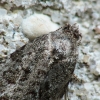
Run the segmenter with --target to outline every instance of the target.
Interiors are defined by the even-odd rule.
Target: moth
[[[2,81],[0,78],[0,80],[2,83],[2,88],[0,91],[2,95],[0,96],[1,100],[3,98],[7,98],[7,100],[57,100],[59,99],[60,100],[62,97],[66,92],[65,92],[68,87],[69,82],[70,82],[77,62],[78,54],[78,47],[81,42],[82,35],[81,34],[78,29],[75,25],[66,24],[64,26],[53,32],[48,33],[41,36],[37,37],[32,41],[31,41],[19,49],[12,53],[7,61],[4,66],[1,67],[5,69],[2,69]]]

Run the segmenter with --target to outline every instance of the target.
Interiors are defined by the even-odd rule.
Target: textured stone
[[[22,25],[22,29],[25,36],[30,40],[32,40],[36,37],[40,36],[44,34],[46,34],[50,32],[55,31],[57,28],[58,30],[58,25],[50,21],[50,18],[48,16],[41,14],[35,14],[23,20]]]
[[[76,23],[79,25],[79,28],[82,33],[82,37],[83,36],[81,45],[80,45],[78,53],[79,53],[78,60],[79,63],[76,66],[74,73],[77,78],[83,82],[79,84],[79,82],[78,81],[74,81],[70,82],[70,84],[73,83],[68,89],[68,94],[69,100],[100,100],[99,95],[100,97],[100,85],[97,86],[91,93],[91,90],[85,90],[83,95],[79,95],[82,93],[76,93],[76,91],[77,89],[82,92],[83,92],[81,88],[84,84],[85,83],[89,83],[93,84],[93,82],[95,82],[94,85],[98,85],[96,84],[100,83],[100,77],[99,79],[100,74],[98,73],[97,66],[100,66],[96,63],[100,62],[100,34],[98,25],[99,27],[100,25],[100,0],[0,0],[1,17],[0,18],[0,44],[3,45],[4,45],[3,51],[4,52],[0,53],[0,64],[5,64],[6,59],[5,56],[7,57],[17,49],[24,44],[28,43],[28,39],[23,36],[22,31],[22,27],[20,26],[20,22],[23,19],[27,18],[35,13],[44,14],[49,16],[49,17],[52,21],[57,22],[54,24],[58,24],[61,26],[65,24],[67,22],[71,24]],[[85,55],[89,55],[89,61],[86,63],[83,62],[83,58]],[[3,70],[6,68],[0,66],[0,73],[2,73],[2,69]],[[2,78],[2,74],[0,74],[0,81]],[[6,88],[6,89],[8,93],[9,88]],[[18,26],[14,25],[18,22]],[[91,59],[95,61],[92,62],[90,61]],[[4,80],[3,82],[6,84],[6,83]],[[60,12],[60,14],[58,13],[56,12]],[[52,20],[52,16],[53,16],[53,20]],[[0,88],[0,89],[1,90],[3,87]],[[2,99],[6,99],[6,96],[5,98]],[[54,14],[54,17],[53,15],[51,14]],[[18,16],[18,17],[16,16],[17,14]],[[10,86],[11,85],[7,86],[10,87]],[[64,98],[60,99],[63,100],[63,99]],[[6,48],[6,53],[5,51]],[[84,86],[83,89],[84,91]],[[1,96],[1,92],[0,94]]]

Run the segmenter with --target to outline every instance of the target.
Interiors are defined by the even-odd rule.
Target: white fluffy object
[[[25,19],[23,19],[22,26],[22,30],[25,36],[30,40],[34,39],[34,38],[44,34],[46,34],[50,32],[54,31],[59,28],[59,26],[51,21],[49,17],[45,15],[41,14],[35,14],[33,15],[32,15],[29,17]]]

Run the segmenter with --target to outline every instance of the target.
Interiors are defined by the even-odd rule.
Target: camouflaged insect
[[[2,82],[6,82],[6,84],[2,83],[3,86],[1,90],[0,91],[1,92],[3,91],[4,93],[0,98],[7,98],[7,100],[56,100],[61,99],[63,95],[64,95],[73,74],[75,68],[76,62],[77,64],[78,53],[77,49],[81,39],[81,35],[75,25],[71,26],[70,24],[66,24],[66,25],[55,31],[36,38],[31,42],[28,43],[24,46],[17,50],[13,53],[11,54],[10,58],[7,62],[4,67],[6,69],[2,71],[3,80],[0,80]],[[9,89],[10,93],[7,92],[7,89]]]

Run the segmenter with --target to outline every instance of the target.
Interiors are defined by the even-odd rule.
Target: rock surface
[[[49,34],[47,33],[52,32],[58,29],[59,26],[56,24],[50,21],[50,18],[48,16],[41,14],[33,14],[33,15],[27,18],[22,21],[22,28],[23,32],[26,37],[27,38],[32,41],[34,38],[40,36],[44,34]]]
[[[23,36],[21,24],[23,20],[31,16],[35,13],[43,14],[49,16],[52,22],[61,26],[65,24],[67,22],[71,24],[76,23],[78,23],[80,31],[82,32],[82,36],[83,36],[81,45],[79,48],[78,64],[76,66],[74,73],[77,78],[83,82],[78,82],[74,81],[70,82],[68,89],[68,94],[69,100],[100,100],[100,67],[99,69],[100,63],[100,36],[99,32],[100,20],[100,0],[53,0],[53,2],[49,0],[0,0],[0,64],[4,64],[9,55],[13,53],[16,49],[20,48],[28,42],[28,39]],[[8,88],[6,88],[6,92],[11,95],[12,94],[10,94],[14,87],[9,85]],[[86,85],[90,85],[91,83],[91,87],[93,87],[92,91],[86,87]],[[2,73],[2,70],[8,70],[4,67],[3,69],[0,65],[0,73]],[[1,74],[0,79],[1,80],[2,80],[2,76]],[[1,88],[3,88],[3,87],[0,83]],[[6,86],[6,81],[5,83],[4,81],[5,85]],[[1,97],[2,93],[0,93]]]

